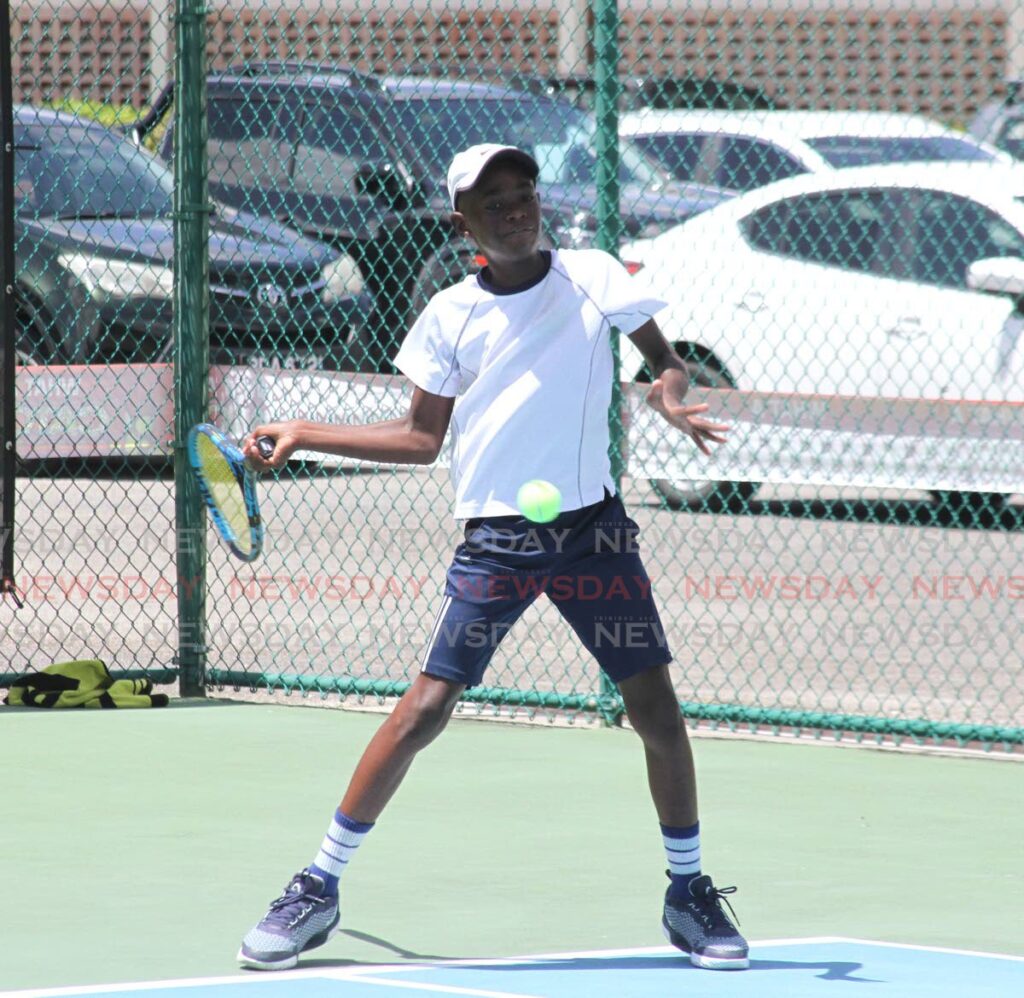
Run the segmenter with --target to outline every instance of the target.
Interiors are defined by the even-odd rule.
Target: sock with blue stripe
[[[671,878],[670,894],[689,898],[689,883],[701,874],[701,865],[699,823],[684,828],[661,825],[661,829]]]
[[[338,881],[354,853],[375,823],[362,823],[348,817],[339,809],[335,815],[313,862],[309,868],[311,872],[321,877],[325,884],[325,895],[336,895],[338,891]]]

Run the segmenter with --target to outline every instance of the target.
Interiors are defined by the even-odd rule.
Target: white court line
[[[240,974],[179,979],[167,979],[155,981],[113,982],[102,984],[7,991],[0,991],[0,998],[58,998],[114,992],[157,991],[162,989],[219,985],[239,985],[265,983],[271,980],[278,981],[327,978],[343,980],[367,971],[379,972],[383,967],[377,965],[356,966],[335,968],[308,968],[283,971],[239,973]],[[415,969],[430,969],[428,965]]]
[[[669,955],[687,956],[673,946],[663,946],[531,954],[502,958],[468,958],[413,965],[408,963],[350,968],[355,974],[368,973],[378,974],[383,973],[416,972],[441,967],[495,967],[549,961],[580,959],[610,959],[626,957]],[[749,943],[751,949],[759,948],[846,943],[878,947],[1024,962],[1024,956],[917,944],[908,944],[841,936],[818,936],[814,937],[791,937],[755,940]],[[323,976],[330,976],[337,971],[327,969],[322,971]]]
[[[219,985],[240,985],[309,978],[344,981],[351,980],[446,993],[507,998],[536,998],[507,992],[491,992],[421,984],[373,977],[368,980],[367,975],[410,973],[457,967],[495,967],[577,959],[611,959],[629,957],[680,954],[673,946],[648,947],[545,953],[493,959],[465,959],[412,964],[357,965],[337,968],[322,967],[284,971],[139,982],[116,982],[103,984],[9,991],[0,991],[0,998],[61,998],[111,992],[158,991],[162,989]],[[1020,962],[1024,962],[1024,957],[1013,955],[935,946],[899,943],[840,936],[771,939],[751,941],[751,948],[847,943],[882,948],[928,952]]]
[[[820,941],[836,942],[844,942],[877,947],[924,952],[930,952],[1010,961],[1015,962],[1024,962],[1024,956],[997,953],[917,944],[909,944],[861,939],[853,937],[835,937]],[[811,942],[816,941],[809,939],[803,942]]]
[[[156,981],[126,982],[114,982],[102,984],[8,991],[0,991],[1,998],[55,998],[113,992],[155,991],[168,988],[219,985],[241,985],[265,981],[269,978],[284,980],[321,977],[326,976],[312,969],[274,972],[266,975],[241,975],[201,977],[184,979],[168,979]]]

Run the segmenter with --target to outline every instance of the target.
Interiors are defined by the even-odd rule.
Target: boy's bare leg
[[[295,876],[258,924],[244,937],[237,958],[243,967],[260,970],[280,970],[295,967],[300,953],[324,944],[339,925],[338,878],[354,851],[399,786],[418,751],[430,743],[445,727],[464,686],[420,674],[370,741],[355,769],[343,802],[313,863]]]
[[[417,753],[437,737],[446,725],[465,686],[461,684],[420,673],[367,745],[356,767],[339,809],[357,822],[374,823],[403,780]]]
[[[650,791],[661,825],[687,828],[698,821],[696,781],[693,755],[683,719],[679,709],[668,665],[646,670],[619,684],[628,719],[643,741]]]
[[[666,851],[687,842],[687,863],[693,862],[697,870],[672,872],[664,903],[662,921],[669,942],[690,955],[691,964],[707,969],[734,970],[749,966],[748,944],[722,908],[722,900],[736,888],[717,889],[709,876],[700,874],[697,795],[694,763],[689,740],[667,666],[647,670],[619,684],[629,720],[643,740],[651,795],[666,839]],[[668,852],[668,863],[679,862],[679,852]]]

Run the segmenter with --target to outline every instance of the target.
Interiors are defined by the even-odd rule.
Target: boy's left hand
[[[729,429],[728,424],[710,422],[702,416],[710,407],[706,403],[686,405],[679,401],[665,398],[665,384],[659,377],[651,385],[646,397],[646,402],[663,416],[666,421],[684,432],[691,438],[702,453],[710,455],[709,442],[722,444],[727,442],[723,434],[727,433]]]

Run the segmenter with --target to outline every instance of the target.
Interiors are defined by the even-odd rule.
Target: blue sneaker
[[[340,918],[337,896],[323,896],[324,882],[319,876],[304,870],[294,876],[281,895],[272,902],[266,915],[243,939],[237,958],[242,967],[261,970],[282,970],[294,967],[301,952],[320,946],[336,931]]]
[[[689,896],[673,895],[670,887],[666,894],[663,913],[663,929],[668,940],[679,949],[690,954],[691,963],[698,968],[721,970],[745,969],[749,966],[748,945],[721,906],[722,900],[732,910],[726,896],[735,892],[736,887],[716,888],[707,875],[695,878],[689,885]]]

